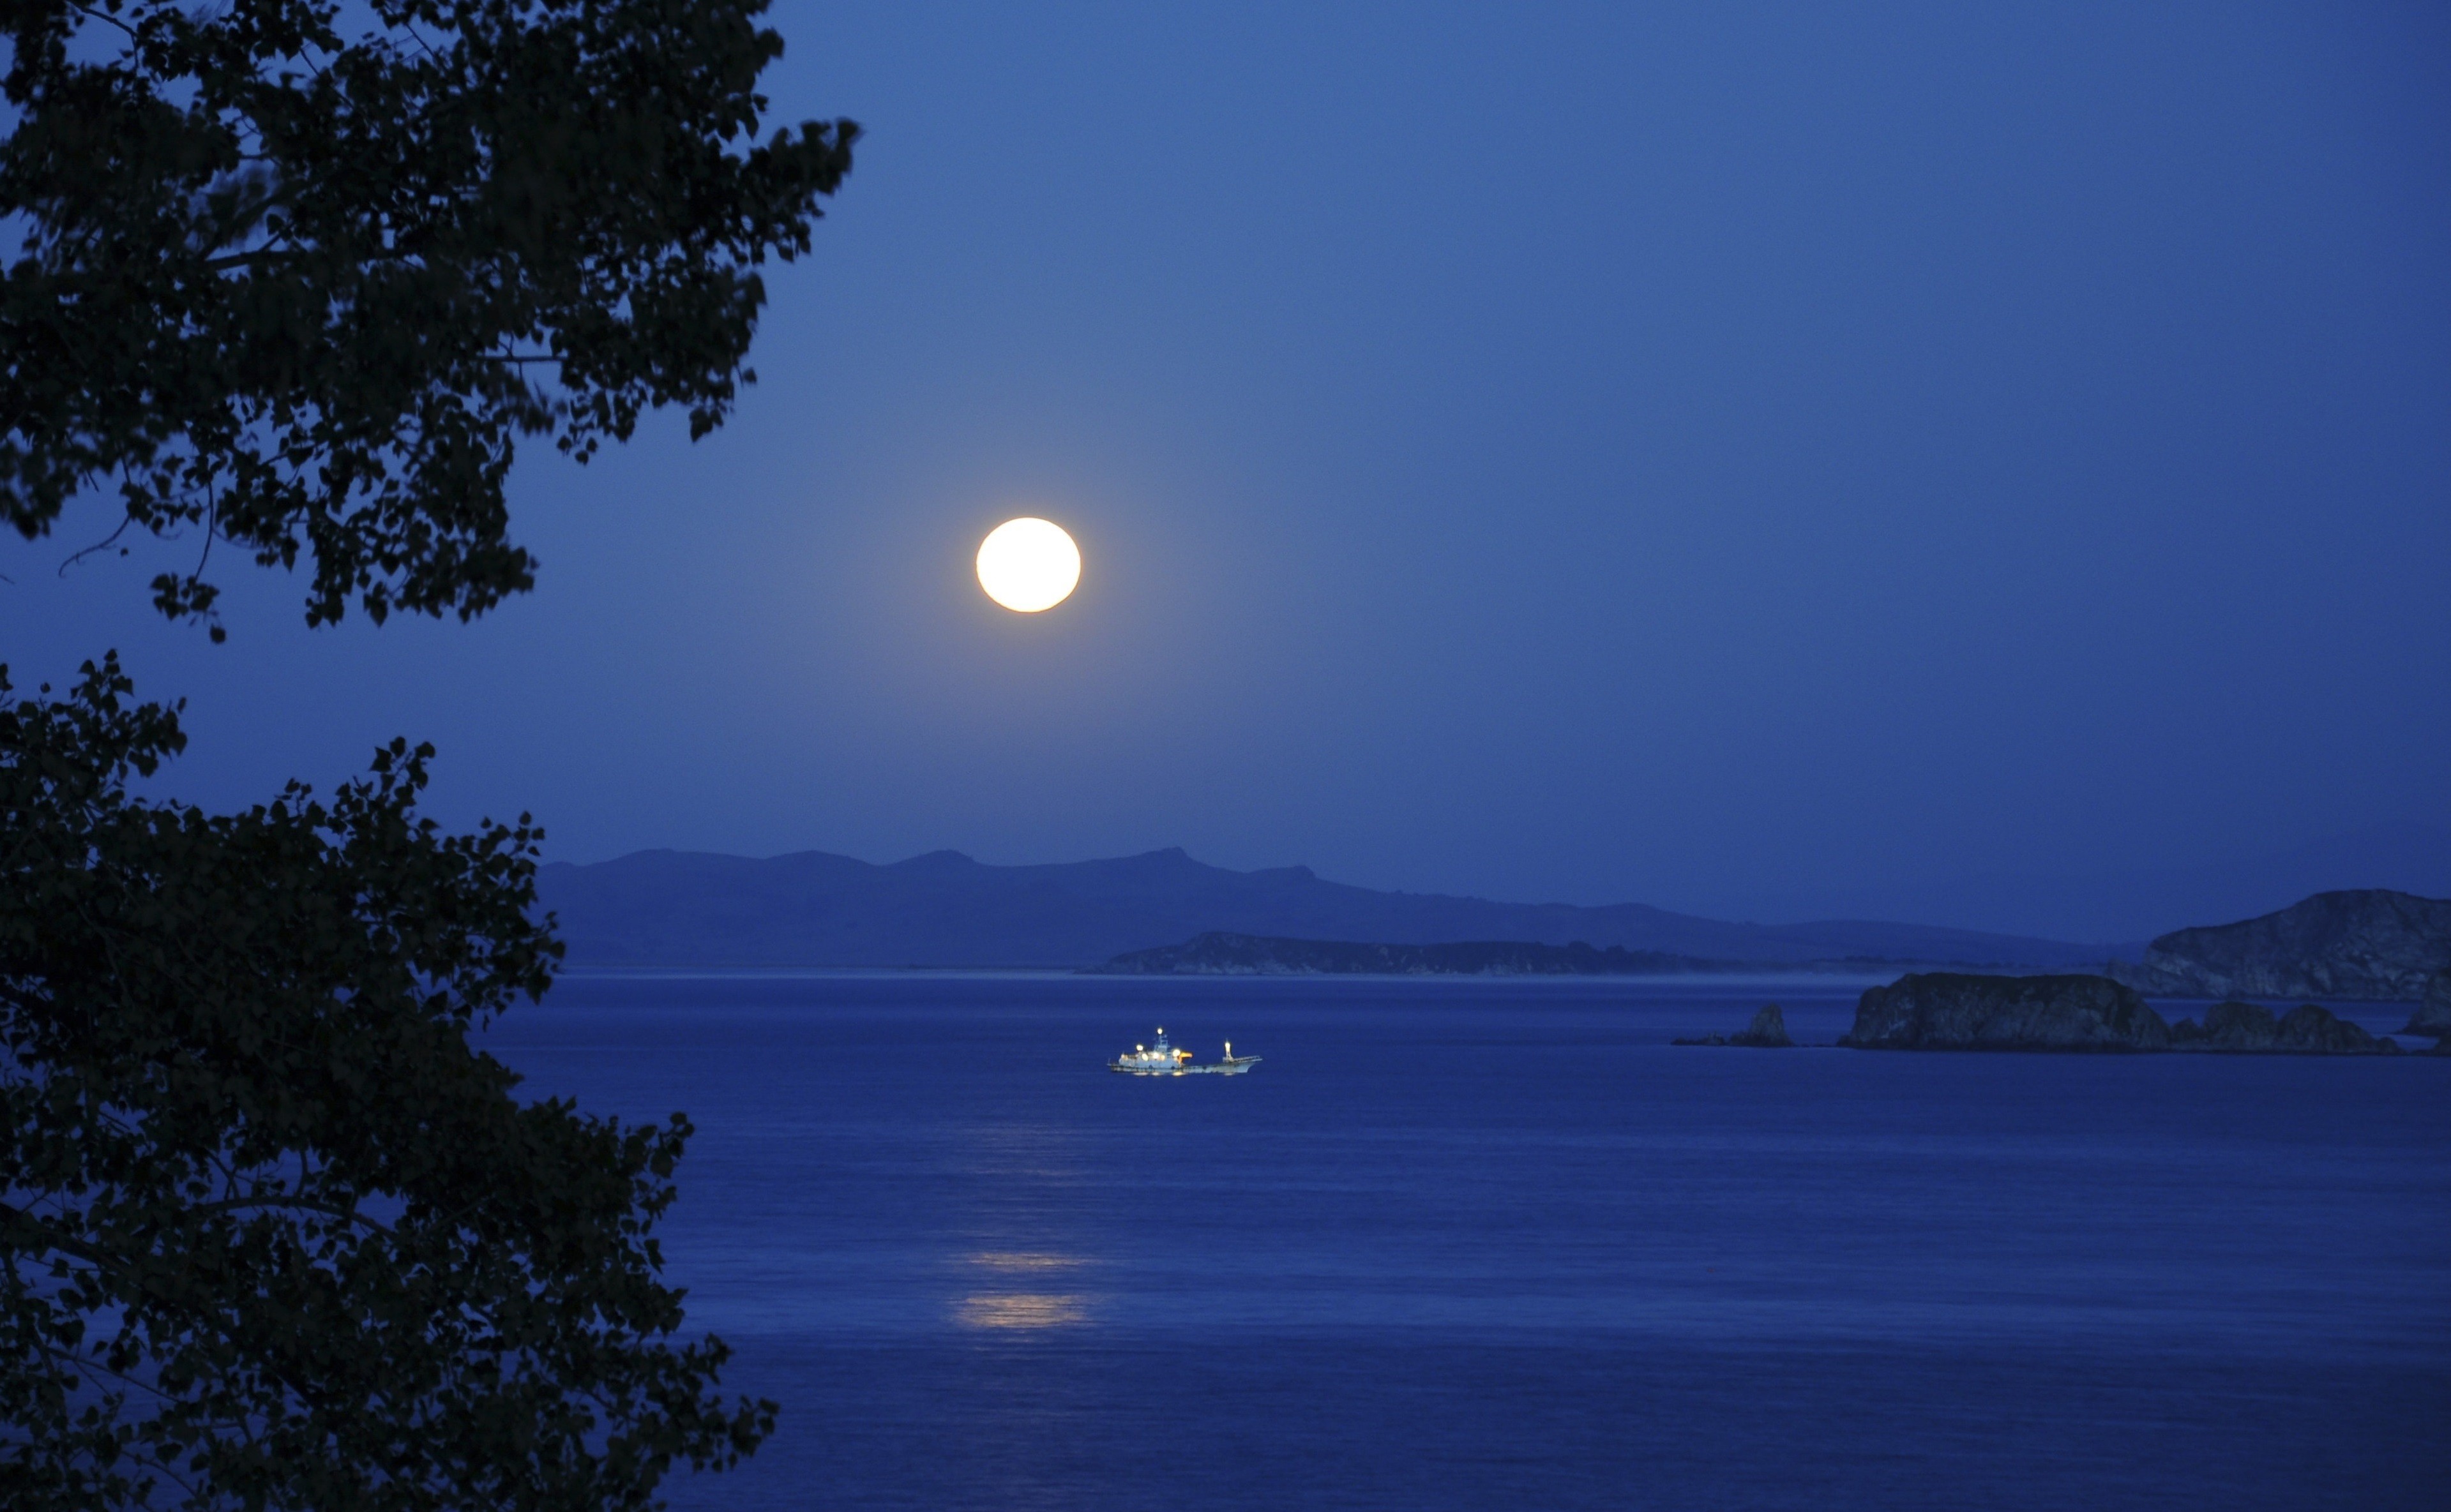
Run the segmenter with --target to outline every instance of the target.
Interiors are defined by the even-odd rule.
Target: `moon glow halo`
[[[1081,557],[1075,542],[1061,527],[1039,517],[1019,517],[1001,524],[985,538],[976,555],[976,574],[985,592],[998,604],[1016,612],[1036,613],[1059,604],[1071,594],[1080,578]]]

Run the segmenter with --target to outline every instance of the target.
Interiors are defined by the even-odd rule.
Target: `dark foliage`
[[[532,918],[535,830],[526,823],[448,837],[413,811],[429,751],[396,742],[328,804],[293,785],[275,803],[227,818],[130,797],[125,784],[183,746],[175,710],[129,702],[129,681],[108,660],[64,700],[0,697],[0,1503],[14,1508],[165,1504],[353,1508],[644,1507],[668,1465],[725,1465],[754,1447],[772,1423],[773,1404],[724,1404],[710,1392],[723,1346],[669,1342],[682,1316],[650,1235],[688,1126],[625,1128],[554,1101],[520,1104],[508,1070],[467,1045],[469,1028],[545,987],[559,946]]]
[[[0,0],[11,57],[4,92],[19,122],[0,149],[0,215],[24,237],[0,290],[0,514],[29,538],[49,533],[80,491],[115,487],[125,530],[202,538],[196,568],[153,580],[162,611],[210,619],[216,590],[201,575],[213,540],[229,541],[266,566],[311,560],[310,624],[339,619],[353,599],[378,621],[395,610],[468,617],[532,585],[535,561],[508,537],[503,485],[518,436],[545,436],[582,460],[654,406],[685,406],[695,436],[717,425],[734,400],[764,291],[757,264],[807,250],[812,223],[851,165],[852,123],[808,124],[759,142],[758,74],[782,45],[756,23],[765,0],[381,0],[344,11],[337,1]]]
[[[127,785],[184,746],[175,709],[139,704],[109,657],[66,697],[15,698],[0,675],[0,1506],[16,1507],[643,1508],[669,1468],[731,1464],[770,1431],[775,1406],[716,1396],[722,1344],[676,1340],[683,1314],[651,1237],[689,1126],[626,1128],[558,1101],[521,1103],[508,1070],[469,1046],[471,1028],[548,986],[561,949],[534,905],[537,830],[526,821],[451,837],[414,812],[430,749],[397,741],[328,803],[301,788],[233,817],[130,796]],[[855,126],[839,121],[756,139],[759,72],[781,49],[751,0],[0,0],[12,131],[0,145],[0,217],[24,243],[0,277],[0,508],[28,538],[50,533],[78,494],[115,488],[117,529],[232,542],[262,565],[311,565],[310,625],[363,610],[471,616],[531,586],[535,563],[508,538],[503,486],[518,436],[546,436],[581,461],[656,405],[680,404],[702,436],[734,400],[763,294],[757,265],[807,250],[817,204],[847,172]],[[215,591],[196,568],[154,580],[157,608],[211,621]]]

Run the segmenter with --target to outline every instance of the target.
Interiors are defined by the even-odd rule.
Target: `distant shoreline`
[[[1885,964],[1880,967],[1812,969],[1776,964],[1735,967],[1724,971],[1598,974],[1544,973],[1461,973],[1456,972],[1108,973],[1085,968],[1034,965],[912,965],[889,966],[741,964],[584,964],[558,971],[558,980],[715,979],[743,978],[830,979],[1040,979],[1086,984],[1101,980],[1201,983],[1226,981],[1363,981],[1464,985],[1511,983],[1591,986],[1597,990],[1613,984],[1682,982],[1738,985],[1750,982],[1843,987],[1879,986],[1915,970],[1964,969],[1947,962]],[[2049,975],[2050,968],[2009,968],[2003,975]]]
[[[1938,964],[1912,959],[1856,956],[1800,961],[1716,960],[1664,952],[1597,947],[1578,940],[1562,945],[1518,940],[1404,943],[1302,939],[1209,930],[1178,944],[1120,954],[1102,964],[1079,968],[1084,976],[1315,977],[1605,979],[1722,978],[1733,976],[1841,976],[1884,979]],[[2054,969],[2012,961],[1950,962],[1951,966],[2016,976]]]

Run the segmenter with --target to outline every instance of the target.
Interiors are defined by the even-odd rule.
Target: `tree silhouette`
[[[582,461],[655,405],[685,405],[695,436],[717,425],[735,396],[764,290],[757,265],[807,250],[817,204],[848,171],[854,125],[812,123],[757,145],[757,75],[782,44],[754,24],[763,0],[378,0],[373,30],[345,37],[337,0],[245,0],[193,12],[161,0],[9,0],[7,100],[23,117],[0,152],[0,213],[27,229],[24,252],[0,284],[0,513],[29,538],[50,531],[69,499],[99,482],[114,487],[126,529],[230,542],[265,565],[312,563],[309,624],[340,619],[353,598],[379,622],[394,610],[470,617],[533,584],[534,560],[508,538],[503,488],[518,436],[544,436]],[[164,612],[209,616],[216,596],[198,569],[153,581]]]
[[[547,990],[561,948],[534,908],[538,828],[527,819],[451,836],[415,811],[432,750],[397,740],[329,801],[300,787],[234,816],[129,793],[185,746],[178,706],[141,703],[113,655],[63,692],[19,696],[0,668],[0,1504],[13,1507],[644,1508],[671,1467],[730,1465],[771,1430],[775,1405],[719,1396],[720,1341],[687,1342],[653,1236],[689,1125],[633,1127],[515,1095],[517,1076],[468,1043],[471,1027]],[[227,541],[265,565],[309,566],[308,623],[398,611],[472,617],[533,583],[534,562],[510,539],[502,488],[518,436],[540,436],[583,460],[655,406],[681,405],[701,436],[730,408],[764,295],[757,265],[807,250],[818,203],[849,170],[852,123],[810,124],[758,143],[757,74],[781,50],[755,0],[380,0],[369,10],[304,0],[235,0],[196,11],[151,0],[0,0],[14,127],[0,147],[0,218],[24,242],[0,289],[0,510],[29,539],[48,534],[80,497],[115,496],[117,531],[202,536],[198,566],[154,579],[153,605],[222,635],[201,552]]]

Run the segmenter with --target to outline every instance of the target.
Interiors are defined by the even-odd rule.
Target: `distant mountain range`
[[[1177,848],[1125,858],[1051,865],[992,866],[948,850],[884,866],[818,851],[761,859],[657,849],[594,864],[548,863],[538,875],[542,903],[559,914],[572,966],[797,966],[1084,967],[1210,933],[1405,945],[1499,941],[1569,944],[1779,967],[1847,963],[2099,968],[2113,953],[2134,960],[2142,946],[2083,943],[1891,922],[1846,921],[1768,925],[1705,920],[1634,903],[1599,907],[1509,903],[1466,897],[1384,892],[1323,881],[1305,866],[1238,872],[1201,863]]]

